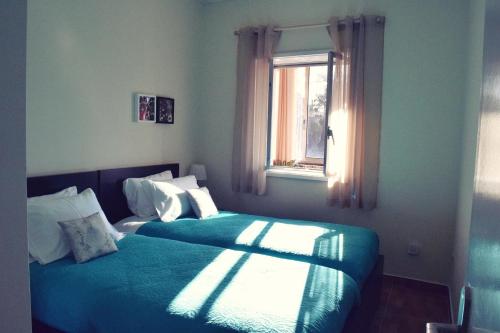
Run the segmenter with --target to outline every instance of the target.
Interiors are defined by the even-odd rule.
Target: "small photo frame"
[[[156,123],[156,96],[153,95],[137,94],[136,99],[137,100],[136,107],[137,121],[139,122]]]
[[[174,100],[173,98],[157,96],[156,105],[156,123],[170,124],[174,124]]]

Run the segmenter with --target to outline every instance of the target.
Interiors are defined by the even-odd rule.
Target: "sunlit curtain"
[[[261,195],[265,193],[266,185],[265,173],[267,134],[268,101],[269,93],[269,61],[280,36],[271,26],[254,28],[244,28],[239,31],[237,63],[237,88],[234,132],[232,174],[232,191],[251,193]]]
[[[277,136],[276,137],[276,160],[284,162],[291,161],[294,157],[294,144],[295,132],[296,112],[295,75],[295,70],[292,68],[279,68],[278,97],[279,101],[278,106]]]
[[[378,16],[362,16],[357,19],[347,17],[341,20],[336,17],[330,18],[328,30],[330,34],[336,58],[331,107],[329,111],[329,125],[333,133],[333,138],[328,141],[327,159],[328,193],[330,204],[344,207],[371,209],[376,206],[378,177],[382,82],[384,26],[385,18]]]

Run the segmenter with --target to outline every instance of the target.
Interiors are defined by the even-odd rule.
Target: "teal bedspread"
[[[257,332],[340,332],[347,316],[359,296],[356,284],[348,275],[336,270],[303,262],[197,244],[133,235],[128,235],[117,243],[120,251],[77,265],[71,257],[44,266],[34,263],[30,265],[32,312],[35,318],[53,327],[69,332]]]
[[[379,242],[377,234],[369,229],[336,224],[274,218],[227,212],[222,212],[217,215],[201,220],[194,218],[182,218],[170,223],[164,223],[159,220],[155,220],[140,227],[136,233],[147,236],[172,239],[195,243],[211,245],[277,256],[325,266],[340,270],[350,275],[361,288],[378,260]]]

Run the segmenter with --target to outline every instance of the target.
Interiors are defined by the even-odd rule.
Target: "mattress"
[[[349,275],[362,287],[377,262],[379,250],[379,240],[377,234],[371,230],[353,226],[298,220],[282,219],[229,212],[220,212],[219,214],[202,220],[190,217],[178,219],[172,222],[164,223],[157,219],[149,222],[132,217],[115,225],[121,231],[126,230],[147,236],[171,239],[194,243],[210,245],[264,254],[321,265],[343,271]]]
[[[35,263],[30,264],[32,308],[33,317],[59,330],[71,332],[340,332],[351,309],[357,302],[359,295],[356,283],[343,272],[322,266],[307,263],[216,247],[135,235],[128,235],[116,243],[120,251],[78,265],[70,256],[45,266]]]

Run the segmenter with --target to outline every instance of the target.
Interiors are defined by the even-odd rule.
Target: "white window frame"
[[[335,63],[335,56],[333,50],[314,50],[312,51],[302,51],[282,53],[275,54],[269,63],[269,85],[268,108],[268,124],[267,143],[266,172],[268,176],[291,178],[315,180],[326,181],[327,146],[329,137],[332,136],[331,130],[328,125],[329,121],[329,112],[331,104],[333,79],[333,67]],[[302,170],[298,168],[290,168],[279,166],[273,166],[271,160],[272,123],[273,115],[273,89],[274,69],[286,66],[274,66],[274,58],[290,56],[308,56],[318,54],[328,54],[327,71],[327,88],[326,99],[325,122],[325,141],[323,163],[323,171],[307,170],[309,169]],[[306,66],[308,63],[292,65],[289,67],[294,67],[302,65]]]

